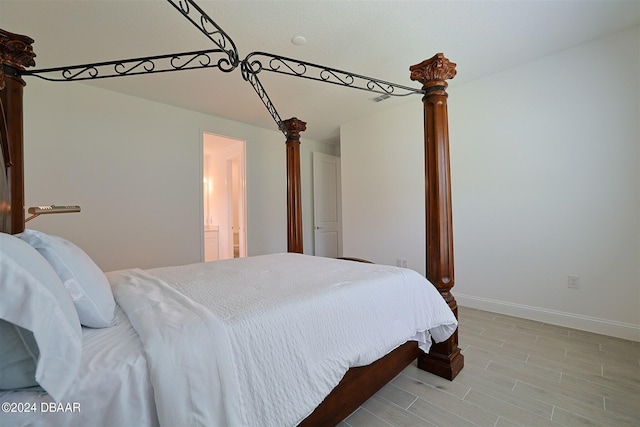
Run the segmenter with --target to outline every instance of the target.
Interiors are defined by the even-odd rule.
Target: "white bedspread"
[[[141,339],[146,353],[161,426],[278,426],[295,425],[309,414],[337,384],[349,367],[367,365],[408,340],[418,340],[422,349],[429,350],[432,335],[436,341],[445,340],[455,331],[456,320],[436,289],[414,270],[292,254],[278,254],[142,271],[135,269],[109,273],[116,300],[126,313]]]

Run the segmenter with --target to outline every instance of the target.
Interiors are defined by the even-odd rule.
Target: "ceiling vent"
[[[387,94],[383,94],[379,96],[374,98],[371,98],[371,101],[376,102],[380,102],[385,100],[391,97],[391,96]]]

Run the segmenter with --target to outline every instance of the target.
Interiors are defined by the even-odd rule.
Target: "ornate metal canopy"
[[[76,81],[120,77],[135,75],[161,73],[206,68],[215,68],[228,73],[239,67],[244,79],[251,85],[280,130],[287,137],[288,131],[258,76],[260,72],[265,71],[357,89],[389,96],[405,96],[425,93],[425,89],[418,89],[338,69],[264,52],[252,52],[241,61],[236,45],[224,30],[192,0],[166,0],[215,45],[214,49],[117,60],[86,64],[42,69],[26,70],[20,69],[16,72],[22,76],[32,76],[51,81]]]

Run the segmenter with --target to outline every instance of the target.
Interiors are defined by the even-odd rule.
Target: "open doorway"
[[[239,257],[245,257],[247,252],[246,243],[245,141],[209,133],[203,133],[203,188],[204,230],[204,260],[209,261]]]

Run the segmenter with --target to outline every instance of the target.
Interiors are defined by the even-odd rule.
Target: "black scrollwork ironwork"
[[[20,75],[29,75],[52,81],[66,81],[87,80],[205,68],[217,68],[224,72],[230,72],[239,66],[244,80],[250,83],[281,131],[287,136],[288,132],[276,109],[257,75],[263,70],[358,89],[390,96],[405,96],[415,94],[424,94],[424,90],[397,84],[337,69],[264,52],[252,52],[241,61],[234,41],[192,0],[166,0],[178,11],[211,40],[219,49],[214,49],[113,61],[63,67],[20,71]],[[214,54],[223,55],[216,61]]]
[[[115,77],[168,72],[204,68],[221,68],[221,62],[226,63],[226,56],[216,60],[213,54],[227,53],[218,49],[211,50],[198,51],[123,60],[44,69],[26,70],[21,72],[22,75],[31,75],[48,81],[69,81],[90,80]]]
[[[152,60],[145,59],[141,61],[132,65],[127,64],[123,62],[116,63],[113,70],[120,75],[126,75],[138,73],[144,74],[145,73],[153,72],[155,68],[155,64]]]
[[[288,135],[288,131],[271,100],[259,79],[257,75],[259,71],[252,68],[253,64],[250,63],[245,59],[240,66],[243,78],[251,85],[273,119],[281,132],[286,136]]]
[[[240,62],[238,52],[234,42],[219,25],[218,25],[192,0],[166,0],[206,36],[219,48],[227,54],[228,59],[219,61],[218,68],[224,72],[230,72],[237,68]]]
[[[251,65],[249,71],[257,73],[266,71],[294,76],[338,85],[391,96],[406,96],[416,94],[424,94],[423,90],[410,87],[354,73],[273,54],[262,52],[252,52],[243,60]]]

